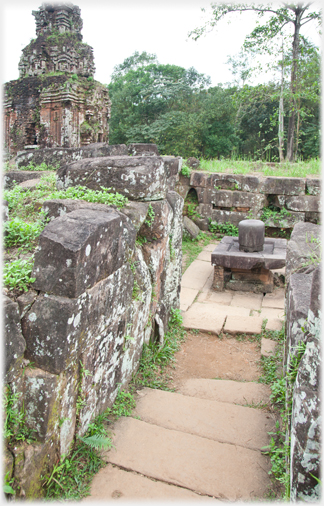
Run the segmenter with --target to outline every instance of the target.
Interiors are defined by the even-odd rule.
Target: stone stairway
[[[137,404],[132,417],[119,419],[113,430],[113,448],[104,454],[108,466],[100,471],[93,480],[90,500],[121,498],[130,500],[149,499],[160,499],[198,500],[210,498],[233,501],[264,498],[270,484],[268,473],[270,468],[268,458],[261,453],[261,448],[269,443],[268,432],[274,428],[275,421],[270,413],[246,406],[269,401],[269,390],[263,385],[251,382],[239,382],[227,380],[191,379],[184,382],[177,393],[146,388],[138,392]]]
[[[118,419],[113,428],[113,448],[103,453],[108,466],[99,471],[92,482],[91,495],[83,500],[163,500],[252,501],[264,499],[271,483],[269,477],[270,459],[261,452],[261,448],[269,444],[269,432],[275,428],[275,419],[271,413],[256,406],[269,403],[269,387],[255,382],[258,377],[256,363],[262,354],[272,353],[274,343],[268,339],[262,339],[261,351],[254,342],[237,343],[232,335],[238,332],[250,334],[260,333],[263,318],[268,318],[267,329],[278,330],[281,326],[284,298],[283,289],[278,289],[272,294],[253,294],[226,291],[218,294],[211,290],[212,270],[210,263],[210,254],[215,245],[209,245],[191,265],[183,276],[180,304],[186,329],[196,329],[176,356],[178,379],[174,382],[175,392],[156,390],[145,388],[137,392],[135,409],[131,417]],[[227,333],[227,338],[221,340],[216,336],[222,331]],[[212,379],[220,375],[223,379]]]

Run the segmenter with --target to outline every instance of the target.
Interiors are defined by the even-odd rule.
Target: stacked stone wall
[[[219,223],[230,223],[237,226],[240,221],[249,218],[260,219],[263,213],[263,209],[269,206],[278,209],[278,214],[268,217],[265,222],[266,227],[284,229],[292,229],[296,223],[304,221],[319,224],[321,211],[320,192],[321,183],[319,179],[311,178],[265,177],[252,175],[217,173],[210,174],[195,171],[188,177],[181,175],[177,187],[179,193],[184,199],[192,187],[196,191],[199,204],[196,211],[199,216],[193,219],[202,230],[208,230],[210,220]]]
[[[144,342],[158,339],[162,344],[172,308],[178,308],[181,277],[183,199],[173,189],[180,167],[180,159],[140,155],[91,158],[63,166],[58,173],[58,187],[66,187],[72,184],[84,184],[91,188],[98,185],[112,187],[131,198],[125,208],[119,210],[113,206],[70,200],[55,200],[44,202],[43,209],[51,220],[40,236],[32,276],[36,278],[32,288],[15,301],[5,296],[5,329],[6,358],[5,363],[6,383],[12,391],[21,393],[20,406],[24,405],[27,426],[35,431],[36,441],[31,444],[23,443],[6,450],[6,468],[9,480],[13,476],[20,488],[20,497],[33,498],[42,497],[42,479],[63,454],[67,454],[76,436],[84,435],[91,421],[113,403],[119,389],[127,385],[138,366]],[[90,372],[82,375],[83,369]]]
[[[320,378],[321,353],[320,349],[321,297],[321,276],[320,227],[310,223],[298,223],[294,228],[287,250],[286,277],[286,345],[284,361],[285,370],[292,375],[296,363],[300,360],[297,371],[292,393],[292,406],[289,429],[286,438],[290,445],[290,488],[292,501],[315,501],[320,500],[320,486],[316,478],[320,480],[321,450],[320,438],[321,426],[321,401]]]

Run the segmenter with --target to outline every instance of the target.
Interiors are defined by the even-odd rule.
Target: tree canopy
[[[284,130],[288,129],[290,86],[286,79],[282,88],[280,83],[275,80],[263,85],[254,86],[247,83],[252,71],[249,60],[243,57],[229,59],[233,74],[233,85],[211,87],[208,77],[197,72],[194,68],[186,69],[178,66],[159,63],[156,55],[136,52],[116,66],[108,87],[112,103],[110,126],[110,143],[115,144],[119,143],[142,142],[156,143],[161,154],[169,154],[186,157],[193,156],[209,158],[236,157],[244,157],[274,161],[279,160],[278,134],[279,100],[282,94],[284,98]],[[297,122],[295,140],[296,155],[306,158],[319,156],[319,111],[320,89],[319,83],[320,69],[319,50],[302,37],[300,45],[300,55],[298,71],[298,86],[295,93]],[[292,53],[287,53],[281,62],[284,69],[289,67]]]

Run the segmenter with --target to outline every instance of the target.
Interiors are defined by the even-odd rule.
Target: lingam
[[[286,258],[287,240],[278,238],[265,238],[265,226],[263,222],[259,220],[252,219],[239,221],[239,237],[233,237],[225,236],[213,251],[211,257],[211,262],[214,267],[213,288],[216,291],[222,291],[226,289],[246,291],[257,293],[271,293],[274,288],[273,274],[272,270],[280,269],[285,266]]]

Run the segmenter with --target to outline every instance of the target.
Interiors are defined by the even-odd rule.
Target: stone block
[[[80,209],[57,218],[48,224],[40,236],[38,249],[35,255],[35,261],[32,275],[36,278],[34,289],[68,297],[76,297],[101,280],[107,277],[122,266],[125,261],[126,247],[134,248],[136,231],[119,212],[111,209],[107,212],[84,209]]]
[[[238,226],[239,222],[243,220],[248,218],[248,213],[232,211],[223,210],[211,209],[211,213],[207,216],[213,219],[211,220],[217,223],[226,223],[228,222],[236,226]],[[201,211],[200,205],[199,204],[198,209],[199,214],[203,214]]]
[[[59,376],[37,368],[30,368],[26,367],[24,375],[24,406],[26,417],[26,423],[29,428],[35,431],[38,440],[43,441],[51,436],[57,430],[59,425],[60,411],[58,407],[59,403]],[[73,405],[76,399],[71,398],[70,401]]]
[[[319,501],[321,492],[320,484],[310,475],[320,478],[321,458],[321,404],[319,392],[321,383],[320,376],[321,363],[320,352],[320,335],[312,337],[307,343],[305,351],[300,362],[294,388],[291,421],[291,473],[290,477],[291,497],[291,501],[301,501],[312,502]]]
[[[321,227],[317,225],[309,223],[297,223],[294,228],[290,239],[288,243],[287,250],[286,277],[288,279],[291,273],[301,268],[302,264],[309,263],[312,257],[318,256],[319,252],[319,243],[321,235]]]
[[[95,158],[103,156],[128,156],[128,150],[125,144],[113,145],[102,142],[97,143],[92,143],[76,148],[65,148],[61,147],[53,148],[39,148],[33,151],[32,153],[28,150],[18,152],[16,158],[16,166],[18,167],[26,166],[31,162],[35,165],[39,165],[44,162],[48,165],[63,165],[77,161],[86,158]]]
[[[251,309],[258,310],[261,308],[262,298],[263,300],[263,294],[248,293],[231,292],[233,293],[230,305],[236,307],[242,307]]]
[[[196,260],[192,262],[182,277],[181,286],[184,287],[201,290],[206,282],[208,278],[213,271],[213,267],[206,262],[200,260]]]
[[[273,356],[274,354],[277,343],[277,342],[270,339],[266,339],[262,337],[261,342],[261,355],[265,357]]]
[[[247,175],[243,175],[241,181],[241,190],[244,192],[259,192],[260,178],[256,176]]]
[[[77,360],[86,343],[93,343],[94,338],[108,329],[116,320],[121,319],[131,301],[134,278],[130,266],[126,264],[105,279],[95,284],[93,288],[86,291],[77,298],[72,299],[54,295],[40,294],[37,299],[22,320],[22,326],[27,345],[26,357],[38,367],[53,374],[59,374],[66,369],[69,365]]]
[[[191,172],[190,179],[190,187],[194,187],[195,188],[199,187],[200,188],[205,188],[207,185],[207,181],[209,177],[209,175],[205,173],[199,172]]]
[[[206,186],[210,188],[225,190],[236,190],[234,189],[241,190],[242,186],[243,175],[239,174],[236,175],[224,173],[214,173],[209,175],[206,182]]]
[[[43,202],[42,209],[46,214],[50,221],[63,215],[69,213],[83,209],[87,209],[97,211],[109,212],[111,208],[115,209],[117,206],[109,206],[105,204],[97,203],[92,203],[80,200],[68,199],[52,199]]]
[[[19,184],[20,187],[30,190],[35,190],[37,185],[41,182],[41,179],[39,178],[34,178],[36,179],[31,179],[24,181],[20,183]]]
[[[196,238],[200,232],[200,228],[190,219],[186,216],[184,216],[183,219],[183,227],[186,232],[193,238]]]
[[[5,352],[4,371],[6,376],[23,355],[26,348],[26,343],[22,333],[20,321],[20,316],[18,304],[6,296],[3,297],[4,309],[4,328]]]
[[[283,195],[298,195],[305,194],[306,183],[304,178],[291,178],[275,177],[271,176],[264,179],[260,186],[260,193],[268,194]]]
[[[225,306],[224,306],[224,311],[220,314],[215,311],[214,304],[200,303],[196,302],[185,312],[183,314],[183,324],[184,328],[191,329],[198,329],[202,331],[208,332],[212,332],[214,334],[219,334],[221,331],[226,317]]]
[[[86,159],[61,167],[57,172],[57,188],[62,189],[75,185],[83,185],[95,190],[100,190],[101,187],[110,188],[114,191],[118,192],[132,200],[139,201],[146,201],[157,200],[165,198],[168,190],[167,183],[167,173],[164,163],[163,158],[159,156],[135,156],[127,157],[117,156],[115,157],[105,157],[90,159]]]
[[[171,207],[167,200],[163,199],[164,200],[155,201],[151,202],[148,209],[149,213],[147,214],[145,219],[139,231],[139,235],[146,238],[149,241],[154,241],[166,238],[170,232],[172,219],[173,217],[173,212]]]
[[[309,195],[320,195],[321,193],[321,179],[313,178],[306,178],[306,190]]]
[[[252,334],[257,333],[257,334],[261,333],[262,325],[262,321],[260,318],[251,316],[227,316],[224,328],[224,332],[234,334],[239,333]]]
[[[214,273],[213,278],[212,289],[218,292],[224,290],[224,268],[220,266],[214,266]]]
[[[181,289],[180,296],[180,309],[184,311],[188,311],[187,310],[192,303],[193,303],[199,292],[197,289],[193,289],[184,287]]]
[[[321,224],[321,213],[311,212],[305,212],[305,222],[310,222],[319,225]]]
[[[231,271],[232,275],[232,279],[235,280],[249,281],[257,283],[268,284],[271,280],[273,275],[271,271],[267,269],[262,268],[258,268],[249,270],[245,269],[240,269],[232,268]]]
[[[314,212],[319,213],[321,210],[320,196],[301,195],[299,196],[295,196],[287,197],[285,203],[288,210],[296,211],[301,212],[305,211],[310,212]]]
[[[150,143],[132,143],[127,145],[128,151],[129,154],[133,156],[146,156],[155,155],[159,156],[159,152],[157,147],[156,144]]]
[[[231,279],[227,282],[225,284],[226,289],[232,290],[239,291],[251,292],[259,294],[270,293],[273,291],[274,287],[271,270],[269,273],[268,277],[262,281],[260,279],[256,280],[249,280],[241,279],[237,280],[235,279]]]
[[[52,442],[51,440],[41,443],[36,442],[28,445],[25,443],[18,445],[13,448],[13,452],[15,459],[14,477],[19,490],[18,497],[24,499],[28,499],[34,501],[43,497],[44,496],[43,477],[52,469],[54,464],[57,460],[55,437]]]
[[[305,212],[300,212],[288,211],[288,213],[284,215],[278,215],[278,217],[268,218],[265,222],[265,226],[270,227],[285,229],[289,228],[293,228],[297,223],[306,221],[305,220]]]
[[[13,187],[14,183],[19,184],[26,181],[35,179],[35,177],[36,177],[40,178],[41,176],[48,175],[50,173],[45,171],[44,172],[40,172],[20,170],[11,170],[13,171],[9,171],[4,174],[4,187],[5,189],[9,189]]]
[[[285,290],[283,289],[277,289],[271,294],[269,294],[265,295],[262,301],[262,307],[275,308],[284,309],[285,305]]]

